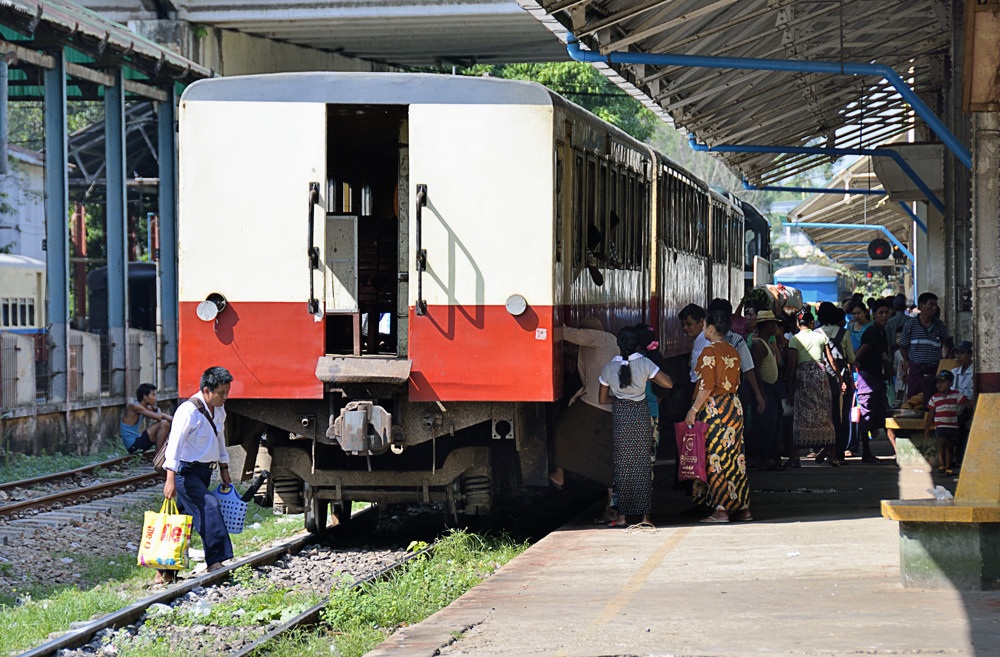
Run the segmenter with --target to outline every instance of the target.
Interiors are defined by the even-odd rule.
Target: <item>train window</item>
[[[35,318],[35,314],[34,299],[28,299],[27,303],[28,315],[28,320],[27,324],[30,326],[36,326]]]
[[[23,298],[19,300],[19,316],[20,320],[19,325],[22,326],[27,326],[27,300]]]
[[[0,302],[0,326],[6,327],[11,325],[10,322],[10,300],[4,297]]]
[[[554,182],[556,199],[555,214],[555,256],[556,262],[562,262],[562,254],[563,238],[562,234],[563,226],[563,218],[564,206],[562,178],[563,174],[563,166],[561,145],[556,151],[555,162],[555,178]]]
[[[583,178],[584,168],[582,155],[575,153],[574,157],[572,178],[574,182],[572,202],[572,219],[576,228],[575,232],[578,238],[577,250],[574,265],[582,267],[586,263],[586,252],[589,246],[589,238],[584,209],[583,192],[585,187]]]

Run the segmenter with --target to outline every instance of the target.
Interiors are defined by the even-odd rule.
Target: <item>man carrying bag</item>
[[[208,491],[212,470],[218,467],[222,481],[227,487],[232,485],[230,476],[224,429],[226,415],[224,407],[233,377],[224,367],[210,367],[201,376],[200,391],[177,408],[171,428],[164,465],[167,479],[163,491],[165,499],[173,499],[176,494],[179,507],[191,516],[194,530],[201,536],[209,572],[223,568],[222,562],[233,557],[232,545],[217,499]]]

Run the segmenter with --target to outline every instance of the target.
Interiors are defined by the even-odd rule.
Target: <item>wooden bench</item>
[[[882,516],[900,523],[900,560],[903,585],[907,587],[928,588],[956,588],[960,590],[1000,589],[1000,463],[1000,443],[996,439],[996,430],[1000,425],[1000,392],[979,395],[963,463],[954,499],[942,502],[935,499],[905,500],[882,500]]]

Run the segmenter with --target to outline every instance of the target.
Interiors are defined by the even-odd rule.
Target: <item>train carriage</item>
[[[228,408],[228,440],[245,448],[244,475],[259,461],[271,469],[274,504],[290,512],[305,511],[309,528],[323,528],[328,512],[341,513],[355,499],[390,502],[443,500],[454,513],[486,513],[496,490],[546,484],[550,406],[564,395],[560,328],[596,314],[610,330],[641,321],[659,326],[664,292],[676,299],[677,286],[657,290],[667,280],[684,279],[692,301],[704,302],[711,279],[729,294],[733,275],[742,282],[742,252],[719,254],[740,240],[704,234],[710,223],[728,235],[742,236],[741,214],[725,199],[710,197],[705,185],[641,143],[537,84],[484,78],[403,74],[302,73],[205,80],[191,85],[181,98],[179,216],[180,388],[193,391],[205,366],[225,365],[235,376]],[[669,235],[671,264],[660,258],[661,235]],[[685,217],[685,229],[676,229],[666,205]]]

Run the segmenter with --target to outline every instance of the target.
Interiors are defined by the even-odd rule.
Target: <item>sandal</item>
[[[619,515],[608,522],[606,526],[610,528],[617,527],[626,527],[627,523],[625,517],[621,515]]]
[[[729,517],[732,522],[749,522],[754,520],[751,514],[749,509],[745,509]]]
[[[723,515],[716,515],[717,512],[700,520],[699,522],[711,524],[728,523],[730,522],[729,514]]]

